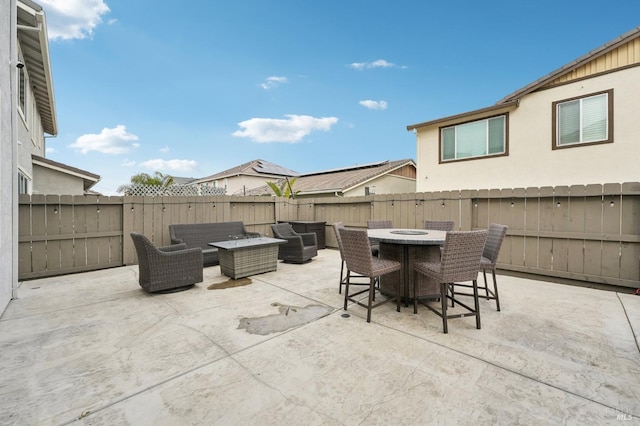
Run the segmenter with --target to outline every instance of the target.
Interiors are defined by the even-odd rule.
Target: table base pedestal
[[[386,294],[395,294],[400,278],[403,294],[408,295],[408,299],[405,298],[405,305],[414,298],[413,289],[414,272],[413,267],[414,263],[426,261],[437,262],[440,260],[440,246],[436,245],[416,245],[416,246],[392,244],[380,242],[380,258],[399,261],[403,266],[399,274],[388,274],[380,278],[380,291]],[[438,283],[422,275],[417,275],[418,281],[417,295],[418,299],[436,299],[440,297],[440,288]]]

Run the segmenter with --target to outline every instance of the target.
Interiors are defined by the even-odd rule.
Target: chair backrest
[[[479,271],[481,259],[488,233],[487,229],[476,231],[453,231],[447,232],[445,242],[441,254],[441,265],[440,270],[443,282],[449,283],[476,280]]]
[[[499,224],[491,223],[488,230],[488,235],[482,256],[490,260],[493,266],[497,261],[500,250],[502,244],[508,228],[508,226]]]
[[[344,251],[340,234],[339,230],[344,228],[344,226],[343,222],[335,222],[332,226],[335,233],[336,238],[338,245],[339,251],[342,259],[344,260]]]
[[[393,228],[393,225],[391,220],[371,220],[367,221],[367,228],[370,229],[386,229]]]
[[[151,252],[158,251],[152,242],[144,235],[133,231],[130,235],[134,244],[136,252],[140,274],[146,274],[149,269],[149,253]]]
[[[343,249],[343,258],[347,265],[347,269],[352,272],[365,276],[371,277],[373,273],[373,260],[367,230],[347,228],[342,227],[338,230],[341,238]]]
[[[274,237],[279,237],[283,238],[286,237],[290,237],[298,235],[293,229],[291,223],[280,223],[276,224],[271,224],[271,228],[274,234]]]
[[[443,231],[455,231],[455,222],[453,221],[425,220],[424,225],[424,229],[438,230]]]

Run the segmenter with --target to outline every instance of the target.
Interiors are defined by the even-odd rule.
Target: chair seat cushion
[[[377,276],[382,275],[402,269],[400,262],[392,260],[376,258],[373,258],[373,268],[372,275]]]

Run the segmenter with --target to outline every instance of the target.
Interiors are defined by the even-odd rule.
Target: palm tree
[[[139,173],[131,177],[131,183],[122,185],[117,188],[117,192],[126,194],[130,192],[133,186],[136,185],[158,186],[163,189],[166,188],[174,183],[174,178],[170,175],[166,174],[156,171],[153,176],[146,173]]]
[[[280,180],[279,185],[276,183],[270,181],[265,183],[271,188],[275,195],[279,197],[290,198],[294,198],[300,191],[293,192],[292,186],[293,186],[297,179],[295,177],[290,180],[287,178]]]

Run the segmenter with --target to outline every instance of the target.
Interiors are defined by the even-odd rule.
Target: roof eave
[[[43,10],[39,5],[25,0],[17,1],[17,7],[32,17],[35,23],[34,27],[26,29],[18,27],[18,31],[30,31],[37,32],[38,40],[37,47],[26,43],[21,44],[27,67],[27,72],[37,73],[38,70],[44,77],[44,84],[33,85],[38,111],[42,119],[43,131],[53,136],[58,134],[56,110],[48,40],[46,18]]]
[[[512,101],[535,91],[561,76],[574,70],[591,61],[596,57],[603,55],[636,38],[640,37],[640,25],[630,31],[576,59],[533,82],[499,100],[496,104],[503,104]]]
[[[447,122],[453,122],[463,120],[463,119],[478,115],[489,115],[492,113],[496,113],[516,108],[519,103],[519,99],[513,99],[500,104],[493,105],[488,107],[462,113],[454,115],[407,126],[407,131],[412,131],[422,127],[432,126]]]

